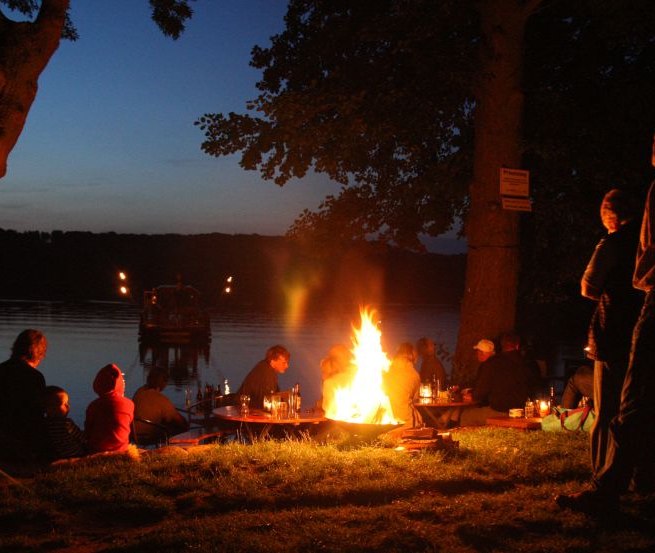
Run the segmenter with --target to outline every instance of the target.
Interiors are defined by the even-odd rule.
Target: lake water
[[[49,344],[47,356],[39,367],[47,383],[62,386],[70,393],[71,417],[82,426],[86,407],[95,397],[91,384],[99,368],[108,363],[116,363],[126,375],[126,395],[130,396],[144,383],[148,368],[154,363],[170,369],[171,380],[164,392],[178,406],[183,406],[185,387],[191,387],[195,394],[197,383],[217,385],[227,378],[234,392],[248,371],[261,359],[269,346],[279,343],[291,351],[290,367],[280,378],[280,388],[285,389],[299,381],[305,404],[313,403],[320,396],[320,376],[319,363],[333,344],[340,343],[350,345],[353,324],[360,324],[357,310],[334,313],[315,313],[304,318],[249,312],[212,315],[212,342],[200,351],[192,346],[141,348],[138,339],[139,308],[131,304],[87,302],[81,303],[0,301],[0,359],[9,358],[12,343],[19,332],[26,328],[36,328],[45,333]],[[455,347],[459,318],[459,306],[388,306],[378,309],[383,347],[390,355],[401,341],[415,342],[420,336],[428,336],[452,353]]]

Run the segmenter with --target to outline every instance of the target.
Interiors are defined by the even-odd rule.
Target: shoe
[[[566,509],[590,515],[605,515],[617,512],[619,507],[618,497],[613,497],[595,490],[589,490],[569,495],[559,495],[554,498],[556,503],[561,509]]]

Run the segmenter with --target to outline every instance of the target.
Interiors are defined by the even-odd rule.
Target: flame
[[[389,370],[390,361],[381,346],[381,333],[374,321],[376,311],[360,308],[361,325],[357,329],[353,324],[352,350],[352,361],[346,375],[342,374],[334,376],[340,382],[347,380],[342,386],[337,386],[330,398],[324,397],[324,410],[327,418],[349,422],[375,424],[397,424],[398,422],[393,415],[389,399],[383,390],[383,374]]]

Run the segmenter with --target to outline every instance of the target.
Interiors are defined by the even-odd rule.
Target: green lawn
[[[601,521],[558,510],[552,500],[553,494],[582,489],[589,478],[587,434],[532,432],[485,428],[452,433],[460,447],[450,453],[397,451],[388,444],[358,445],[343,439],[323,445],[309,441],[271,441],[250,445],[232,444],[200,447],[187,452],[174,448],[141,456],[139,462],[125,457],[96,459],[65,465],[14,485],[3,477],[0,504],[0,551],[141,552],[220,551],[308,552],[312,551],[485,552],[634,552],[655,550],[655,496],[629,496],[623,502],[621,516]]]

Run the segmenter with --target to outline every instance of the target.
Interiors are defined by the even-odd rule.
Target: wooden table
[[[239,406],[224,406],[213,409],[213,414],[217,419],[238,425],[240,434],[245,436],[252,442],[267,438],[273,429],[277,429],[288,435],[294,435],[327,420],[326,418],[313,412],[303,411],[298,417],[281,419],[273,418],[270,413],[261,410],[251,409],[247,415],[242,415]]]
[[[441,419],[445,412],[457,408],[463,409],[478,406],[480,402],[474,401],[439,401],[426,403],[420,400],[414,402],[414,407],[422,417],[424,423],[428,426],[441,429],[445,428],[444,421]]]

